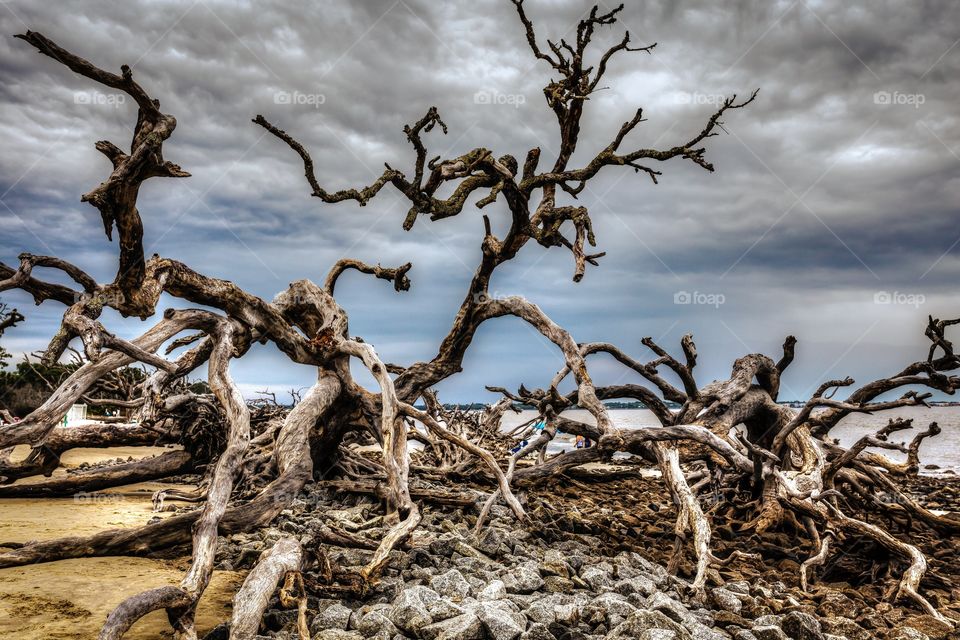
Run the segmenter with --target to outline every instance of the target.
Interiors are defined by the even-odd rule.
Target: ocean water
[[[925,473],[941,473],[949,469],[960,474],[960,407],[936,406],[932,407],[902,407],[870,415],[856,414],[845,417],[830,433],[831,437],[838,439],[841,445],[848,446],[864,435],[874,433],[892,418],[913,418],[913,428],[895,433],[888,439],[893,442],[909,443],[915,434],[925,429],[934,420],[942,429],[941,435],[923,440],[920,450],[921,471]],[[610,415],[615,424],[622,428],[660,425],[653,413],[645,409],[610,409]],[[537,413],[529,409],[518,413],[506,412],[501,423],[502,430],[507,431],[535,417]],[[573,437],[560,435],[550,444],[549,452],[554,453],[573,448]],[[569,418],[592,424],[596,423],[587,410],[571,410],[563,414]],[[906,456],[896,451],[876,450],[896,461],[903,461]],[[940,470],[930,471],[921,469],[926,464],[938,465]]]

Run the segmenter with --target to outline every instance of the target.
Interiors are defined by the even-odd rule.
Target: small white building
[[[65,417],[65,425],[67,426],[79,424],[81,422],[86,420],[87,414],[87,405],[83,404],[73,404]]]

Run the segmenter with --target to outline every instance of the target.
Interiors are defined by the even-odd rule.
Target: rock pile
[[[478,540],[456,511],[427,513],[409,551],[396,553],[384,578],[362,600],[310,599],[312,640],[404,640],[593,640],[603,638],[657,640],[826,640],[853,639],[916,640],[949,638],[949,629],[931,617],[889,606],[867,609],[840,591],[824,588],[815,599],[806,598],[782,582],[734,581],[694,594],[687,581],[670,575],[664,567],[630,550],[604,556],[599,540],[585,534],[547,545],[501,512]],[[224,566],[247,565],[286,531],[295,529],[296,514],[285,514],[278,526],[258,536],[234,536],[220,550]],[[262,638],[296,640],[296,612],[276,608],[266,615]],[[332,553],[330,558],[342,567],[361,566],[369,552],[344,549]],[[352,514],[358,523],[368,516],[363,505],[335,513],[341,523]],[[210,640],[227,636],[223,627],[208,636]]]

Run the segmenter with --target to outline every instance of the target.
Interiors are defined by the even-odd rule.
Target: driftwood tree
[[[914,547],[845,512],[845,496],[867,492],[871,483],[897,489],[875,470],[883,461],[832,445],[824,436],[845,414],[921,403],[926,396],[912,392],[891,402],[875,402],[876,396],[902,386],[921,385],[952,393],[960,380],[947,374],[959,364],[939,322],[930,324],[939,354],[909,366],[901,374],[865,385],[843,402],[828,399],[825,392],[852,381],[828,382],[799,414],[776,404],[779,376],[793,357],[794,340],[789,338],[779,363],[756,353],[737,360],[729,380],[699,387],[692,375],[697,355],[691,338],[683,339],[681,361],[646,339],[657,359],[642,364],[610,344],[580,344],[532,303],[520,297],[493,298],[487,292],[492,274],[530,242],[571,251],[575,282],[600,259],[589,211],[575,202],[589,180],[608,167],[627,167],[657,182],[659,164],[678,158],[713,172],[703,144],[722,128],[722,117],[751,103],[757,94],[726,99],[698,132],[669,149],[631,148],[626,138],[644,120],[639,109],[584,166],[569,166],[578,147],[582,112],[616,54],[651,51],[655,45],[633,47],[628,33],[617,45],[594,55],[590,47],[596,29],[615,23],[620,9],[604,12],[595,7],[577,26],[574,40],[541,43],[521,0],[513,0],[532,53],[555,77],[542,91],[559,129],[559,152],[542,166],[540,148],[530,149],[523,160],[480,147],[455,158],[430,157],[424,136],[437,128],[448,131],[436,108],[402,130],[413,148],[413,166],[405,172],[390,166],[368,186],[328,192],[317,178],[309,151],[260,114],[252,120],[298,154],[312,195],[329,204],[351,201],[363,206],[388,186],[411,203],[402,227],[409,231],[422,215],[433,221],[461,214],[470,201],[481,209],[500,201],[509,213],[509,229],[498,238],[488,217],[483,217],[482,257],[451,326],[432,359],[403,366],[384,364],[371,345],[350,335],[347,316],[333,297],[339,277],[349,268],[388,281],[398,293],[409,289],[411,263],[388,268],[345,258],[333,266],[322,285],[299,279],[267,302],[229,281],[211,278],[172,258],[145,256],[137,198],[140,185],[149,178],[186,178],[190,174],[163,157],[163,144],[174,132],[177,123],[123,66],[119,75],[105,71],[31,30],[17,37],[75,73],[130,96],[138,106],[137,124],[128,151],[104,140],[95,145],[113,164],[108,178],[81,198],[98,209],[108,238],[119,237],[119,269],[113,282],[100,284],[78,267],[57,257],[22,254],[17,268],[0,264],[0,291],[16,288],[66,307],[61,326],[44,353],[45,361],[56,362],[78,337],[87,360],[39,408],[17,424],[0,428],[0,449],[24,443],[36,448],[69,446],[55,427],[69,407],[101,378],[136,361],[154,369],[142,386],[142,425],[162,424],[163,416],[199,402],[215,405],[223,429],[212,453],[189,447],[164,460],[133,463],[124,471],[94,471],[63,481],[4,487],[4,495],[60,495],[178,473],[191,464],[206,463],[205,484],[192,496],[201,506],[134,530],[108,530],[96,535],[30,543],[0,552],[0,567],[96,555],[141,554],[192,543],[192,563],[181,584],[131,596],[108,617],[100,638],[118,638],[147,612],[164,608],[178,638],[195,638],[194,611],[212,573],[217,536],[268,525],[313,479],[314,470],[343,465],[370,472],[389,527],[358,580],[374,581],[421,520],[410,484],[408,437],[441,441],[480,461],[492,492],[489,503],[503,499],[521,521],[527,516],[511,484],[536,482],[575,466],[626,451],[657,463],[678,506],[677,543],[692,535],[698,566],[693,586],[701,589],[709,563],[722,562],[710,552],[710,528],[682,463],[700,458],[729,475],[757,483],[760,509],[755,527],[774,527],[790,512],[803,519],[823,558],[829,540],[854,531],[873,537],[911,562],[897,590],[939,617],[917,590],[925,560]],[[470,429],[450,428],[430,389],[461,370],[464,357],[481,323],[502,316],[518,316],[556,345],[567,363],[547,388],[507,395],[538,406],[556,425],[510,459],[505,471]],[[243,356],[254,341],[274,343],[291,361],[316,370],[316,382],[281,422],[251,427],[251,412],[230,375],[230,361]],[[282,578],[307,566],[309,556],[296,540],[288,537],[263,556],[239,592],[230,637],[247,639],[255,633],[268,600]],[[143,336],[127,341],[112,334],[98,321],[104,307],[144,319],[155,318],[161,292],[214,310],[168,310]],[[585,358],[604,350],[644,377],[651,385],[594,386]],[[625,431],[614,425],[602,401],[611,398],[639,398],[658,416],[663,426]],[[519,469],[515,463],[546,445],[557,428],[596,439],[600,445]],[[339,444],[359,434],[372,436],[383,450],[379,464],[359,463]],[[143,443],[140,429],[89,429],[83,442]],[[932,526],[953,530],[958,525],[908,502],[888,508]],[[178,382],[205,365],[212,398],[191,393]],[[364,364],[378,384],[376,392],[360,387],[349,374],[351,358]],[[35,277],[37,268],[60,270],[76,284],[72,288]],[[561,412],[574,405],[587,409],[596,420],[590,425],[566,419]],[[331,531],[317,534],[316,544],[347,545],[357,540]],[[496,424],[509,402],[498,403],[475,428]],[[569,375],[577,390],[564,396],[556,388]],[[13,479],[32,472],[9,464],[4,475]],[[657,372],[663,366],[680,378],[680,389]],[[738,424],[747,427],[740,441],[729,434]],[[411,431],[410,421],[418,421],[426,431]],[[667,402],[681,403],[680,412],[670,411]],[[453,192],[439,198],[441,186]]]
[[[12,327],[26,319],[16,308],[11,308],[6,303],[0,302],[0,336],[2,336],[5,330]]]

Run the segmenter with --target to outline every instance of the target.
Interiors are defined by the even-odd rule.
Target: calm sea
[[[852,415],[845,418],[831,432],[832,437],[839,439],[841,445],[850,445],[863,435],[875,432],[893,418],[913,418],[913,430],[897,432],[890,437],[891,441],[908,443],[918,431],[925,429],[930,422],[936,421],[943,430],[939,436],[923,440],[920,451],[921,465],[934,464],[942,468],[937,471],[924,470],[924,473],[940,473],[949,469],[960,473],[960,407],[903,407],[870,415]],[[611,409],[610,414],[615,424],[623,428],[643,426],[657,426],[659,423],[651,412],[645,409]],[[501,421],[503,429],[508,430],[535,417],[535,411],[525,410],[519,414],[508,412]],[[550,452],[556,452],[572,448],[573,441],[571,436],[559,436],[550,447]],[[586,410],[573,410],[564,413],[568,418],[594,424],[592,416]],[[895,460],[902,461],[906,456],[895,451],[878,451]]]

